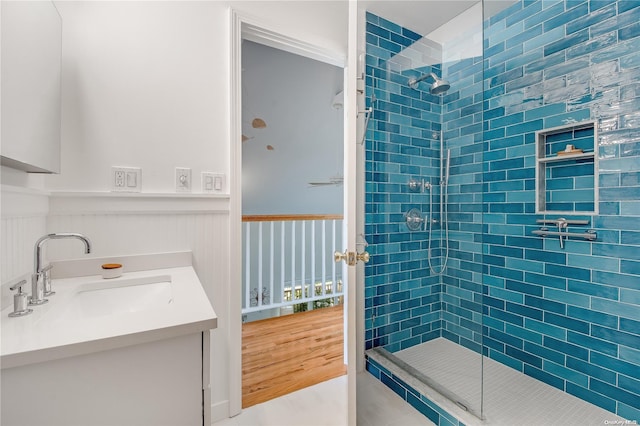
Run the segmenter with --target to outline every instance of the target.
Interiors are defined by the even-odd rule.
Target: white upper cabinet
[[[1,7],[1,149],[2,165],[30,172],[43,173],[60,173],[61,101],[61,42],[62,20],[54,4],[50,1],[1,1]]]

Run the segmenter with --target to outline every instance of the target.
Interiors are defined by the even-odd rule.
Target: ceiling
[[[365,0],[359,2],[366,10],[420,34],[427,35],[471,7],[480,2],[480,0],[395,0]],[[489,17],[519,0],[484,0],[484,16]]]

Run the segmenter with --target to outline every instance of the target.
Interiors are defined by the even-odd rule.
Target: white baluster
[[[311,223],[311,278],[310,276],[311,285],[315,289],[315,283],[316,279],[315,270],[315,264],[316,260],[315,253],[315,246],[316,242],[315,233],[315,224],[316,224],[315,220],[312,220]]]
[[[332,220],[332,253],[336,251],[337,250],[336,239],[336,220]],[[337,289],[336,282],[336,262],[332,262],[332,294],[335,294]]]
[[[324,218],[322,221],[322,276],[322,280],[321,278],[323,288],[327,287],[326,286],[326,261],[327,257],[326,242],[326,221]]]
[[[281,291],[283,300],[284,300],[285,278],[285,223],[280,221],[281,225],[281,249],[280,260],[281,268],[280,266],[281,276]],[[293,301],[293,292],[291,298]]]
[[[295,294],[295,286],[296,282],[295,267],[296,258],[295,254],[296,250],[295,237],[295,221],[291,221],[291,283],[294,294]],[[302,298],[303,296],[302,291],[301,296]]]
[[[257,300],[257,305],[262,306],[263,270],[263,246],[262,248],[263,240],[263,223],[261,220],[258,224],[258,277]]]
[[[270,255],[270,267],[269,265],[270,271],[270,293],[269,291],[270,303],[272,304],[276,302],[274,299],[274,238],[275,240],[274,231],[274,223],[272,220],[270,223],[270,251],[269,249]]]
[[[251,307],[250,300],[251,290],[250,275],[251,277],[250,269],[251,261],[250,251],[251,245],[250,228],[251,222],[246,222],[245,239],[245,288],[246,292],[245,297],[245,307],[247,308]]]
[[[306,285],[306,241],[306,221],[301,221],[301,280],[303,294],[302,292],[303,299],[305,299],[308,297],[313,297],[312,291],[310,288],[308,296],[305,291]]]

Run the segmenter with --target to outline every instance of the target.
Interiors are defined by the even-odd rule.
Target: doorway
[[[243,256],[242,333],[243,408],[275,398],[345,373],[343,351],[343,283],[340,267],[333,262],[333,252],[342,248],[343,179],[342,142],[343,133],[342,68],[253,41],[244,39],[242,45],[242,187]]]
[[[230,276],[232,282],[242,283],[247,272],[243,247],[247,241],[242,216],[252,212],[252,216],[269,213],[273,215],[275,210],[259,212],[255,210],[245,210],[245,205],[252,206],[245,196],[253,191],[246,188],[244,181],[264,183],[268,177],[274,175],[273,168],[279,153],[285,160],[274,170],[285,168],[289,176],[284,178],[284,183],[268,185],[257,192],[258,197],[271,206],[282,206],[291,199],[302,200],[302,196],[293,194],[293,189],[282,189],[287,184],[295,183],[306,191],[313,191],[308,203],[297,203],[308,208],[315,203],[317,209],[311,213],[301,209],[294,210],[291,215],[336,215],[331,211],[326,209],[328,202],[322,202],[321,192],[341,190],[343,165],[338,155],[343,152],[344,142],[344,131],[341,126],[338,130],[338,149],[331,150],[331,159],[326,159],[319,164],[312,161],[305,165],[303,161],[304,155],[289,152],[282,140],[288,136],[286,132],[269,141],[266,137],[270,130],[279,130],[274,112],[278,107],[295,105],[295,101],[283,101],[282,88],[275,91],[276,95],[263,109],[245,108],[242,101],[245,84],[244,80],[251,81],[264,88],[266,71],[261,69],[252,77],[244,76],[247,71],[244,61],[237,61],[232,72],[232,138],[240,143],[233,147],[232,170],[237,166],[241,174],[232,172],[231,183],[235,194],[242,194],[242,199],[232,197],[231,203],[232,239],[238,261],[231,265]],[[233,44],[236,58],[241,57],[246,44],[261,44],[271,49],[275,48],[305,59],[321,62],[325,65],[338,66],[338,78],[333,80],[340,83],[344,83],[344,58],[266,30],[248,23],[238,16],[234,23],[234,34],[240,34],[239,40]],[[326,271],[321,272],[317,266],[314,279],[310,267],[300,260],[309,257],[318,257],[323,251],[318,250],[315,255],[297,245],[298,238],[305,234],[309,237],[313,231],[303,231],[301,227],[296,229],[296,235],[290,239],[297,248],[284,250],[285,270],[305,271],[307,279],[303,280],[301,288],[296,288],[295,283],[291,283],[290,290],[293,294],[302,293],[302,303],[295,304],[310,307],[319,300],[336,299],[343,268],[341,264],[333,267],[333,258],[328,259],[333,268],[337,268],[339,275],[328,280]],[[255,299],[254,306],[263,307],[272,303],[280,304],[284,302],[282,295],[284,289],[265,284],[268,280],[245,291],[240,285],[232,289],[230,296],[230,313],[232,320],[231,347],[242,348],[241,339],[236,339],[233,329],[242,332],[242,323],[238,320],[242,317],[240,304],[233,306],[241,300],[245,308],[250,307]],[[316,89],[318,79],[308,73],[301,73],[302,85],[295,92],[299,108],[284,114],[288,120],[284,122],[293,125],[301,133],[293,139],[299,144],[313,140],[313,136],[322,134],[327,120],[318,120],[318,114],[299,105],[311,85]],[[343,120],[344,112],[341,107],[339,93],[343,89],[342,85],[327,88],[324,96],[314,95],[310,97],[316,100],[321,99],[333,115]],[[232,363],[230,372],[233,385],[229,407],[231,416],[240,411],[241,392],[238,386],[242,368],[239,362]],[[312,118],[316,117],[315,125],[302,125],[302,118],[292,120],[295,114],[307,115]],[[269,273],[250,272],[254,278],[268,276]],[[280,305],[271,310],[281,315],[285,307]],[[262,248],[268,235],[274,234],[269,231],[257,245]],[[278,220],[291,211],[282,211],[277,212]],[[291,177],[292,170],[303,177],[296,180]],[[262,266],[272,264],[271,259],[263,258]],[[249,168],[244,158],[254,160],[254,165]],[[262,197],[268,189],[273,189],[271,197]],[[244,147],[250,147],[254,152],[245,155]],[[341,191],[338,196],[341,211],[343,195]],[[336,228],[341,232],[344,226],[340,223]],[[342,351],[342,366],[344,367],[344,351]],[[319,155],[312,155],[310,159],[318,159]],[[238,401],[232,400],[235,395],[239,396]],[[293,76],[286,81],[291,85]],[[253,86],[253,93],[260,89]],[[249,176],[245,176],[245,169],[249,171]],[[313,175],[303,174],[313,171]],[[321,294],[315,293],[318,287]],[[342,330],[344,336],[344,320]],[[238,314],[235,318],[234,311]]]

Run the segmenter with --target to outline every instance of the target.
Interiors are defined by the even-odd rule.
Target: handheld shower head
[[[438,78],[433,72],[428,74],[425,74],[417,78],[413,77],[408,80],[408,86],[414,89],[418,88],[419,83],[427,79],[428,78],[432,78],[433,82],[429,89],[431,94],[436,95],[442,94],[449,90],[450,86],[449,82],[443,79]]]

